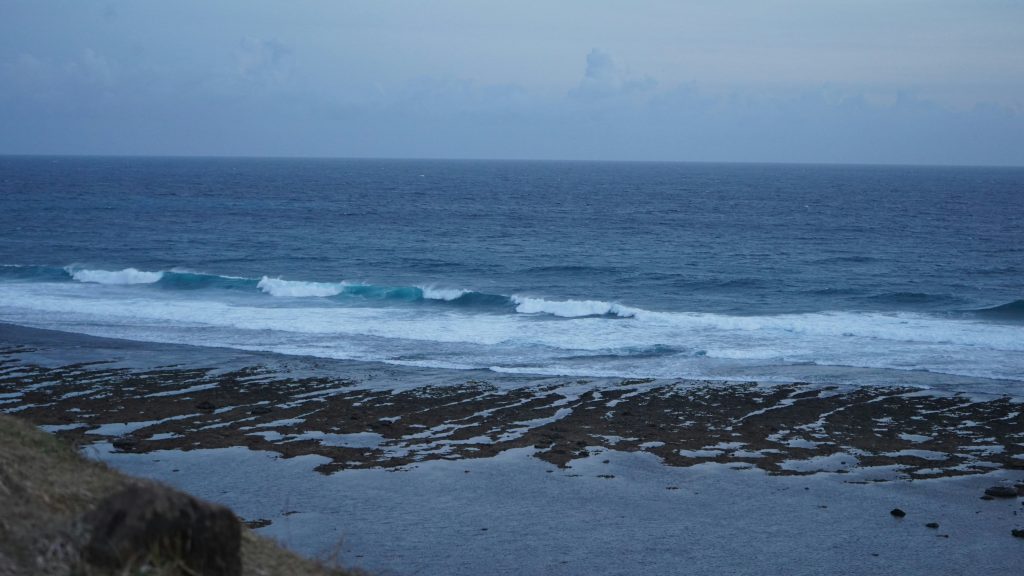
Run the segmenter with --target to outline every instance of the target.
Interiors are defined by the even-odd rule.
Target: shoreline
[[[315,454],[331,458],[320,472],[369,467],[400,468],[420,461],[489,457],[510,449],[532,447],[541,460],[562,467],[598,448],[652,453],[668,465],[685,467],[708,462],[753,466],[774,474],[845,473],[858,468],[894,468],[897,477],[921,478],[981,473],[998,468],[1024,468],[1024,398],[946,393],[904,386],[844,387],[805,383],[771,384],[706,381],[605,378],[593,379],[448,371],[307,358],[290,358],[226,349],[192,349],[175,345],[152,345],[1,326],[0,410],[15,413],[81,445],[112,438],[117,448],[126,452],[239,446],[278,452],[287,457]],[[78,363],[55,362],[64,348],[74,351]],[[10,343],[11,335],[26,337],[27,347]],[[135,355],[149,357],[147,367]]]
[[[757,573],[754,566],[784,572],[795,563],[806,563],[809,573],[870,573],[896,566],[906,573],[932,573],[953,566],[1006,570],[1020,559],[1011,530],[1021,528],[1019,500],[982,502],[985,487],[1024,485],[1024,399],[1002,395],[960,394],[909,387],[852,387],[802,383],[772,384],[607,378],[584,379],[411,368],[230,350],[119,341],[0,324],[0,412],[9,412],[75,444],[85,454],[131,474],[164,481],[197,496],[233,507],[256,530],[309,557],[337,551],[344,563],[378,571],[431,574],[546,573],[573,575],[651,570],[664,573],[683,562],[695,563],[695,573]],[[907,508],[914,521],[902,524],[888,515],[893,507]],[[906,553],[892,555],[889,541],[896,537]]]

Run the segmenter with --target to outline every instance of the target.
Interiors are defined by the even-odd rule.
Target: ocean
[[[423,367],[553,376],[828,382],[857,385],[904,384],[1020,394],[1024,385],[1024,168],[1001,168],[400,160],[0,157],[0,322],[144,342],[174,343]]]

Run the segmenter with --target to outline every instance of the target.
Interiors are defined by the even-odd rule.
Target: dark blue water
[[[614,163],[0,157],[0,264],[0,321],[146,340],[177,341],[414,364],[571,374],[743,377],[800,375],[801,366],[830,366],[1024,380],[1024,173],[1023,169]]]

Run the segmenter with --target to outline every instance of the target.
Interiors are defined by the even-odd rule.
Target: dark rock
[[[196,409],[203,411],[212,411],[216,409],[216,405],[211,402],[205,400],[196,404]]]
[[[124,452],[133,452],[137,445],[137,441],[133,439],[129,438],[118,438],[113,440],[111,444],[114,449]]]
[[[929,528],[936,529],[940,527],[939,523],[935,522],[931,522],[924,525]]]
[[[264,527],[272,524],[272,521],[268,519],[255,519],[257,520],[243,521],[243,522],[248,528],[252,529],[256,529]]]
[[[1012,529],[1011,532],[1012,536],[1019,538],[1024,538],[1024,529]]]
[[[241,524],[228,508],[203,502],[185,494],[155,485],[134,485],[110,496],[82,518],[90,538],[83,551],[84,560],[95,567],[122,572],[133,572],[151,562],[180,565],[191,573],[227,576],[241,575]]]
[[[273,408],[269,406],[263,405],[259,405],[250,410],[250,414],[255,415],[263,415],[272,412]]]
[[[889,512],[891,515],[898,518],[902,518],[906,516],[906,512],[898,508],[895,508]]]
[[[986,489],[984,494],[996,498],[1017,498],[1017,489],[1010,486],[998,485]]]
[[[596,477],[606,479],[611,479],[615,478],[615,476],[610,474],[601,474]]]

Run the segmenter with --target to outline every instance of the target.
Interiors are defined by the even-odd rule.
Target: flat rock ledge
[[[124,369],[96,363],[44,368],[19,359],[25,348],[0,349],[0,410],[15,413],[81,446],[105,441],[121,452],[206,449],[239,446],[280,453],[284,458],[315,453],[330,460],[317,469],[323,473],[360,468],[400,469],[423,461],[486,458],[510,449],[531,449],[536,457],[558,467],[608,450],[651,453],[670,466],[689,466],[709,462],[761,469],[773,475],[868,472],[867,481],[900,478],[928,478],[985,473],[1001,468],[1024,469],[1024,405],[1019,398],[935,393],[910,387],[842,387],[797,383],[770,385],[687,380],[527,378],[497,377],[494,382],[467,380],[455,374],[413,387],[380,388],[378,381],[403,378],[384,369],[355,377],[292,375],[258,365],[233,371],[202,368]]]

